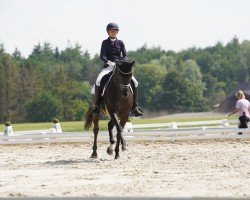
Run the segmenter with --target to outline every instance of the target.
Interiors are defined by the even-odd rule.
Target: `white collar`
[[[114,38],[110,38],[110,39],[112,42],[116,41],[117,38],[112,39]]]

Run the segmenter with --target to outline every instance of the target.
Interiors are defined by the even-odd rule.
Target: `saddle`
[[[103,77],[101,80],[100,85],[100,90],[101,96],[104,96],[106,89],[110,81],[111,80],[114,73],[112,70],[111,72],[110,72],[104,76]],[[131,84],[130,90],[131,88],[132,93],[134,93],[134,90],[135,86],[133,81],[131,79],[130,86]]]
[[[113,71],[110,72],[104,76],[102,78],[100,84],[100,90],[101,96],[103,96],[108,85],[113,75]]]

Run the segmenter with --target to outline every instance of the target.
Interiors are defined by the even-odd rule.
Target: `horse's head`
[[[122,91],[122,93],[126,96],[128,91],[130,88],[130,84],[132,76],[132,68],[135,62],[136,61],[127,61],[121,60],[116,62],[116,74],[117,82],[120,86],[120,88]]]

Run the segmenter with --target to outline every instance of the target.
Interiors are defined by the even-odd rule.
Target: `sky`
[[[232,40],[236,36],[241,40],[250,40],[250,0],[0,0],[0,43],[3,43],[5,48],[8,53],[12,53],[16,47],[21,51],[23,56],[27,57],[31,53],[34,46],[39,43],[50,42],[53,48],[57,46],[61,50],[72,44],[79,43],[82,47],[83,51],[88,50],[92,56],[100,51],[101,41],[107,38],[106,25],[110,22],[116,22],[120,28],[118,38],[124,41],[127,50],[136,50],[146,43],[148,47],[160,47],[165,50],[171,50],[178,51],[193,47],[205,47],[214,45],[219,41],[224,44]]]

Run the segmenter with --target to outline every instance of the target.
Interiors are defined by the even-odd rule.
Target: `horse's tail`
[[[90,107],[89,110],[86,112],[85,117],[84,129],[87,130],[89,130],[90,126],[91,127],[93,119],[93,115],[90,111]]]

